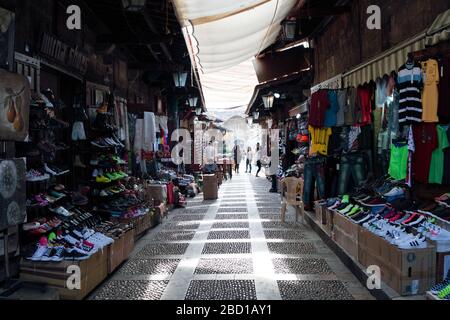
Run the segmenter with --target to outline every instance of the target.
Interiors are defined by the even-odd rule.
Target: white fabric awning
[[[269,46],[276,40],[281,28],[280,24],[294,6],[298,0],[178,0],[174,0],[177,15],[184,29],[187,42],[198,68],[204,73],[212,72],[231,67],[251,58]]]
[[[177,15],[181,24],[191,58],[199,72],[207,109],[223,108],[228,102],[230,107],[247,104],[251,97],[254,88],[258,83],[253,67],[250,62],[252,58],[275,42],[281,30],[281,24],[298,0],[173,0]]]

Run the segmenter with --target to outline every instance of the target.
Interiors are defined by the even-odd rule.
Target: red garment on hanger
[[[317,128],[321,128],[324,126],[325,116],[326,111],[329,107],[330,103],[328,99],[328,90],[320,90],[312,94],[311,99],[311,104],[309,112],[309,125]]]
[[[174,184],[171,182],[170,181],[167,185],[167,203],[170,204],[174,204]]]
[[[358,100],[357,107],[357,125],[359,126],[363,126],[369,124],[371,124],[371,114],[372,110],[371,105],[371,94],[370,89],[361,87],[359,87],[357,91],[357,96]]]

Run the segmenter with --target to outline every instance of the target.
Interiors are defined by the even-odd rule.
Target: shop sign
[[[64,43],[53,36],[48,34],[44,34],[42,40],[41,49],[40,53],[43,55],[48,57],[67,67],[77,70],[82,75],[86,74],[88,63],[88,56],[82,52],[76,47],[72,47]]]
[[[94,54],[90,55],[88,63],[88,74],[99,79],[103,82],[113,81],[113,67],[112,65],[108,65],[104,63],[102,57]]]

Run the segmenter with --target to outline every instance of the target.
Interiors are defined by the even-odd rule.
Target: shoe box
[[[83,299],[107,277],[108,273],[108,249],[100,250],[88,259],[80,261],[43,262],[35,262],[24,259],[22,259],[20,266],[20,280],[23,281],[45,284],[57,290],[61,298],[65,300],[79,300]],[[74,279],[78,275],[73,267],[78,267],[80,272],[79,276],[80,282],[80,289],[69,289],[68,284],[72,283],[70,279]]]
[[[334,212],[332,220],[332,239],[352,257],[356,261],[358,260],[359,244],[359,234],[360,226],[352,220],[345,216],[337,212]],[[324,209],[330,211],[332,210]]]
[[[134,238],[134,228],[126,232],[119,237],[115,239],[113,244],[108,247],[108,274],[110,274],[121,264],[126,260],[133,249],[135,241]]]
[[[154,213],[150,212],[146,214],[135,218],[133,223],[135,228],[134,236],[135,240],[136,240],[142,236],[145,232],[153,226],[153,219]]]
[[[204,200],[214,200],[218,198],[218,180],[216,175],[212,174],[204,174],[203,177],[203,192]]]
[[[321,205],[320,205],[319,201],[315,201],[314,204],[315,217],[316,221],[320,224],[322,223],[322,212],[325,208]]]
[[[150,201],[157,201],[161,203],[165,203],[167,200],[167,186],[162,184],[155,184],[145,183],[145,200]]]
[[[381,277],[382,281],[402,296],[423,294],[435,283],[436,263],[436,247],[430,242],[427,248],[419,249],[401,249],[369,231],[360,227],[358,238],[358,262],[364,267],[375,265],[380,267]]]
[[[324,232],[328,234],[327,235],[331,237],[332,236],[333,224],[333,220],[334,212],[323,205],[320,205],[319,201],[315,201],[314,203],[315,215],[316,220],[321,227]]]

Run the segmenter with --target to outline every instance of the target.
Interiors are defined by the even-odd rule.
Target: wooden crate
[[[106,278],[108,274],[108,248],[104,248],[91,256],[89,259],[81,261],[44,262],[35,262],[23,259],[20,266],[20,280],[48,285],[48,286],[57,290],[61,298],[65,300],[82,300]],[[68,268],[75,265],[80,271],[80,289],[69,289],[67,285],[70,276],[74,277]]]

